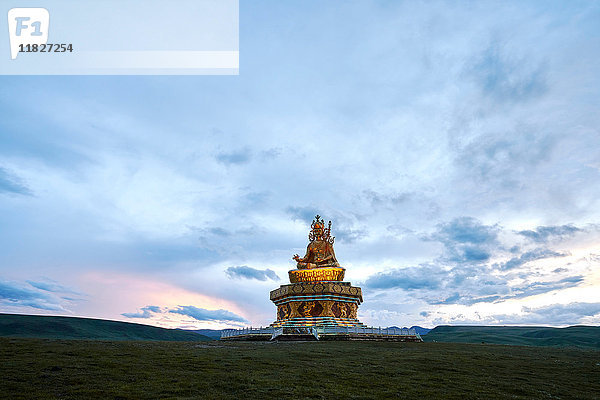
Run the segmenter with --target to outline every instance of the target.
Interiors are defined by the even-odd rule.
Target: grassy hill
[[[574,346],[600,349],[600,327],[588,326],[574,326],[563,328],[539,327],[484,326],[437,326],[422,338],[427,342],[481,343],[536,346]]]
[[[213,340],[210,338],[193,332],[173,329],[167,329],[139,324],[97,319],[71,317],[41,316],[10,314],[0,314],[0,337],[46,338],[55,339],[80,339],[103,340],[146,340],[169,341],[194,341]]]

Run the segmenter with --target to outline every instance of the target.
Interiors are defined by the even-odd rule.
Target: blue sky
[[[215,327],[269,324],[276,315],[267,293],[286,281],[292,254],[304,252],[311,219],[316,213],[333,222],[337,259],[347,268],[346,279],[363,288],[364,298],[358,317],[370,326],[433,325],[452,323],[572,325],[600,323],[600,24],[600,6],[595,2],[265,2],[240,3],[240,76],[84,77],[0,77],[0,312],[72,315],[116,319],[173,327]]]

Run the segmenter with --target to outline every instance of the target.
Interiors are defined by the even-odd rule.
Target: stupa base
[[[277,307],[277,319],[271,326],[276,328],[283,327],[318,327],[341,326],[364,326],[357,318],[358,307],[362,300],[362,293],[360,288],[351,286],[349,282],[329,281],[321,282],[305,282],[282,285],[277,289],[272,291],[270,297]]]
[[[349,318],[323,317],[316,317],[306,318],[298,317],[272,323],[269,327],[278,328],[309,328],[316,327],[314,328],[337,327],[364,327],[366,326],[357,319]]]

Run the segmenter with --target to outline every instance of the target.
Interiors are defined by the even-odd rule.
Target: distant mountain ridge
[[[113,340],[154,340],[179,341],[220,340],[222,330],[208,329],[189,330],[179,329],[169,329],[134,323],[98,319],[75,317],[43,316],[16,314],[0,314],[0,337],[20,337],[66,339]],[[413,326],[409,329],[415,329],[418,334],[424,335],[431,330],[417,326]],[[393,326],[389,328],[399,328]]]
[[[409,328],[404,327],[403,329],[414,329],[416,333],[420,335],[424,335],[429,334],[427,333],[431,331],[431,329],[425,328],[418,326],[413,326]],[[388,328],[393,328],[400,329],[400,328],[396,326],[392,326]]]
[[[220,339],[222,330],[206,329],[201,329],[197,330],[191,330],[191,332],[194,332],[198,334],[203,335],[216,340]]]
[[[169,329],[133,323],[99,319],[72,317],[26,315],[19,314],[0,314],[0,337],[44,338],[57,339],[117,340],[144,340],[167,341],[205,341],[214,339],[194,332],[175,329]]]
[[[600,326],[572,326],[564,328],[515,326],[437,326],[422,338],[427,342],[487,343],[494,344],[537,346],[573,346],[600,349]]]
[[[103,340],[143,340],[166,341],[198,341],[219,340],[222,330],[205,329],[195,330],[168,329],[133,323],[108,320],[74,317],[42,316],[0,313],[0,337]],[[418,326],[411,326],[415,331],[422,336],[425,342],[485,343],[490,344],[537,346],[573,346],[600,349],[600,326],[573,326],[565,328],[514,326],[438,326],[431,330]]]

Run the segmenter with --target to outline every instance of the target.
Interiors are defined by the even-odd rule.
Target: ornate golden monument
[[[366,327],[357,318],[358,306],[363,302],[361,288],[352,286],[349,282],[343,282],[345,270],[337,261],[333,247],[334,239],[331,235],[331,220],[326,228],[324,222],[318,214],[312,222],[306,254],[303,258],[296,254],[292,257],[297,263],[297,268],[289,271],[290,284],[281,285],[278,289],[271,291],[270,298],[277,306],[277,320],[267,327],[222,330],[221,340],[373,340],[396,341],[422,341],[421,337],[412,329],[391,327],[385,328]]]
[[[337,261],[333,248],[334,238],[331,234],[331,220],[326,228],[324,222],[318,214],[311,224],[306,254],[303,258],[296,254],[292,257],[297,263],[297,269],[289,271],[290,284],[282,285],[276,290],[271,291],[270,298],[277,307],[277,320],[270,326],[274,328],[331,327],[341,326],[350,327],[360,327],[364,326],[357,318],[358,307],[362,302],[362,293],[360,288],[352,286],[349,282],[343,282],[345,271]]]

